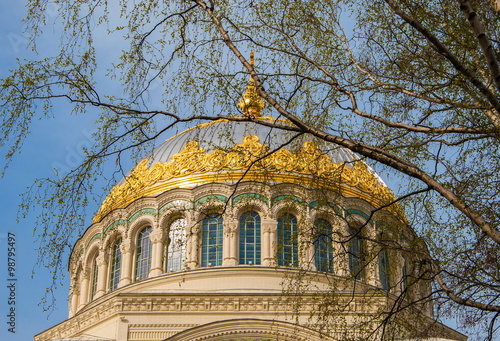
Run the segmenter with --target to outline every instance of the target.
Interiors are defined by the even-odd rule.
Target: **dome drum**
[[[338,340],[374,336],[373,329],[401,299],[417,303],[392,318],[390,333],[410,340],[420,330],[426,330],[428,335],[445,336],[452,340],[466,341],[462,335],[433,321],[433,304],[426,297],[431,296],[431,282],[421,277],[424,262],[420,255],[425,254],[425,246],[416,238],[397,205],[383,206],[395,200],[393,194],[370,167],[343,148],[328,149],[312,138],[298,139],[291,144],[284,143],[289,137],[252,123],[221,121],[197,126],[166,141],[116,185],[103,203],[92,224],[74,246],[70,260],[71,291],[69,303],[70,319],[36,337],[37,341],[51,340],[58,336],[79,337],[85,334],[120,340],[227,340],[231,338],[269,340]],[[317,318],[321,311],[332,320],[322,325]]]
[[[402,255],[392,254],[391,263],[397,264],[387,278],[382,279],[377,255],[381,246],[369,241],[378,236],[377,219],[389,220],[399,233],[406,227],[388,212],[377,214],[367,221],[374,206],[364,200],[345,198],[330,190],[322,192],[293,183],[270,184],[246,181],[237,185],[210,183],[190,189],[172,189],[158,196],[138,199],[126,208],[116,210],[97,223],[93,224],[75,246],[70,267],[72,274],[71,316],[78,316],[108,297],[133,292],[137,293],[200,292],[199,287],[209,294],[226,293],[270,293],[281,296],[285,279],[300,269],[311,271],[312,291],[324,292],[333,277],[336,282],[336,290],[350,294],[355,291],[361,296],[386,297],[399,294],[402,288],[398,283],[402,268]],[[356,268],[351,264],[349,248],[349,225],[361,228],[364,257],[373,261]],[[141,279],[137,278],[139,235],[146,227],[152,227],[149,236],[149,272]],[[243,232],[242,218],[246,212],[254,212],[259,218],[258,235],[251,236],[259,239],[258,251],[254,244],[241,239]],[[343,237],[326,248],[323,237],[313,234],[318,226],[329,225],[331,235]],[[114,259],[113,244],[120,242],[120,277],[111,285]],[[415,295],[429,291],[429,283],[423,282],[411,289]],[[420,309],[428,316],[432,316],[432,306],[424,303]],[[93,258],[99,258],[96,279],[91,278],[94,269]],[[174,258],[182,265],[169,268],[169,257]],[[327,199],[336,197],[336,204],[323,205]],[[210,225],[213,230],[204,236],[204,224]],[[170,231],[179,227],[184,230],[176,236]],[[211,279],[208,272],[223,271]],[[165,286],[170,277],[175,286]],[[168,249],[172,244],[178,247],[177,251]],[[220,222],[212,221],[215,214],[220,218]],[[391,282],[385,290],[382,281]],[[387,229],[386,233],[395,233],[393,229]],[[245,248],[247,254],[242,255],[241,248]],[[358,284],[353,286],[354,275]],[[279,232],[285,228],[290,233]],[[215,287],[210,287],[209,283],[216,283]],[[79,269],[88,269],[83,274]],[[250,274],[253,280],[243,275]],[[321,262],[332,262],[328,266]],[[162,284],[154,288],[153,283]],[[290,224],[296,224],[294,231]],[[316,238],[323,238],[320,244]]]

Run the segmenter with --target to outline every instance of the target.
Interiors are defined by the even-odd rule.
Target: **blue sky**
[[[76,166],[83,160],[82,147],[90,147],[93,143],[91,135],[94,128],[95,112],[88,112],[84,115],[76,116],[69,115],[71,107],[63,101],[56,104],[53,109],[54,117],[38,121],[33,121],[31,133],[9,167],[4,177],[0,181],[0,212],[2,216],[0,223],[0,340],[17,341],[33,340],[33,336],[68,318],[67,300],[69,289],[69,280],[67,276],[60,280],[61,284],[54,293],[56,301],[51,312],[44,311],[41,302],[46,289],[51,283],[51,269],[36,267],[38,241],[33,231],[37,209],[33,208],[32,216],[18,220],[18,207],[21,202],[21,195],[38,178],[55,177],[55,169],[64,172]],[[28,40],[22,20],[25,14],[25,3],[21,1],[3,2],[0,5],[0,78],[5,77],[16,65],[16,59],[31,59],[36,58],[28,47]],[[43,57],[55,55],[58,50],[59,30],[50,24],[57,14],[55,5],[49,5],[47,11],[48,25],[45,29],[44,39],[37,40],[37,47]],[[9,233],[15,234],[15,248],[16,268],[15,277],[15,333],[9,332],[8,315],[13,305],[9,305],[9,286],[12,282],[7,271]],[[95,43],[106,52],[100,56],[100,62],[109,62],[121,50],[119,40],[110,38],[103,33]],[[100,77],[99,86],[108,92],[121,89],[110,78]],[[132,163],[122,159],[125,168],[131,167]],[[97,206],[90,205],[88,212],[96,212]],[[5,149],[0,148],[1,157],[5,156]],[[84,229],[91,224],[89,216]],[[65,262],[69,255],[63,255]]]
[[[54,119],[34,122],[32,133],[25,142],[21,154],[17,155],[11,164],[4,178],[0,180],[0,210],[2,218],[0,224],[0,340],[18,341],[32,340],[34,335],[67,318],[67,298],[69,287],[69,278],[63,278],[62,285],[55,293],[56,299],[55,309],[52,313],[44,312],[39,304],[46,288],[50,283],[51,274],[47,268],[36,268],[37,242],[33,234],[34,216],[16,221],[21,194],[32,184],[35,178],[53,176],[55,167],[66,166],[70,167],[82,157],[78,152],[82,145],[91,143],[89,133],[92,129],[91,120],[86,121],[79,119],[75,125],[75,118],[62,115]],[[1,1],[0,6],[0,77],[7,75],[8,70],[14,68],[16,58],[30,57],[27,48],[27,39],[23,32],[24,1]],[[15,280],[16,285],[15,298],[16,320],[15,333],[9,332],[7,321],[11,306],[8,301],[10,292],[7,286],[11,283],[8,279],[7,268],[8,257],[7,252],[8,245],[7,240],[8,233],[15,234],[16,262]],[[65,110],[64,104],[55,110]],[[0,149],[3,157],[5,151]],[[32,271],[36,271],[32,279]]]
[[[45,312],[39,304],[47,287],[51,282],[51,274],[48,268],[36,268],[37,249],[38,245],[36,239],[33,235],[34,215],[17,222],[18,206],[21,201],[20,195],[32,184],[35,178],[55,176],[54,168],[72,168],[83,158],[80,152],[82,146],[87,146],[92,143],[90,134],[93,129],[93,117],[85,118],[66,115],[70,107],[63,103],[55,107],[56,118],[40,121],[34,121],[32,129],[32,133],[25,142],[21,153],[15,156],[4,178],[0,180],[0,211],[2,216],[0,226],[0,340],[19,341],[32,340],[35,335],[67,318],[67,297],[69,289],[69,277],[62,278],[62,284],[55,293],[56,301],[52,313]],[[23,31],[22,19],[25,13],[24,1],[2,1],[0,5],[0,78],[8,75],[8,70],[16,67],[16,58],[30,58],[31,54],[27,49],[28,40]],[[8,332],[8,316],[10,307],[8,303],[9,295],[9,277],[7,271],[7,238],[9,233],[15,234],[16,260],[15,282],[16,286],[15,297],[16,320],[15,333]],[[57,38],[57,30],[53,30],[52,35]],[[40,44],[43,50],[44,42]],[[32,278],[32,271],[36,272]],[[106,43],[109,48],[109,39]],[[88,219],[87,226],[91,223]],[[0,148],[2,155],[4,151]]]

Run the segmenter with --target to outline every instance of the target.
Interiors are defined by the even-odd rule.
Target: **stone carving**
[[[152,243],[155,244],[163,241],[164,237],[164,231],[160,229],[154,229],[150,234],[150,238]]]

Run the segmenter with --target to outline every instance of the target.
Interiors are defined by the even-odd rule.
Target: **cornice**
[[[119,293],[84,311],[78,313],[71,318],[36,336],[34,340],[39,341],[74,337],[78,334],[111,318],[118,319],[122,316],[127,316],[131,314],[154,314],[191,313],[195,314],[204,313],[229,313],[234,314],[235,318],[251,313],[278,319],[284,319],[285,315],[291,312],[292,305],[288,299],[284,300],[282,294],[272,293],[249,294],[241,293],[156,293]],[[312,294],[300,295],[301,306],[293,313],[308,315],[318,303],[316,296]],[[344,299],[346,303],[352,300],[363,300],[366,307],[368,298],[354,295],[346,295]],[[343,314],[352,314],[356,312],[352,311]]]

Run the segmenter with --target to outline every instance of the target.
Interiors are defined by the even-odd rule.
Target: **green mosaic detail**
[[[295,202],[301,204],[307,204],[306,201],[301,198],[291,195],[278,195],[280,196],[273,197],[271,200],[272,207],[273,206],[282,201]]]
[[[102,236],[102,234],[101,233],[97,233],[93,236],[92,237],[87,244],[86,248],[88,248],[94,240],[98,239],[100,240]]]
[[[123,219],[119,219],[108,226],[104,232],[104,235],[106,235],[115,227],[119,225],[124,226],[126,226],[127,222],[127,221]]]
[[[142,209],[133,214],[128,220],[130,222],[134,221],[134,220],[140,216],[148,214],[152,215],[156,215],[157,212],[156,209],[150,208],[146,208]]]
[[[203,197],[195,201],[194,206],[196,208],[201,205],[208,201],[219,201],[225,203],[227,202],[228,198],[225,196],[217,194],[212,194]]]
[[[232,200],[233,205],[234,205],[243,200],[254,199],[261,201],[267,204],[268,204],[269,201],[268,201],[267,197],[257,193],[245,193],[235,196]]]
[[[309,203],[309,206],[314,209],[317,209],[318,207],[322,207],[326,206],[331,208],[334,210],[337,215],[343,217],[344,215],[344,213],[343,209],[336,205],[328,202],[322,201],[313,201]]]
[[[390,226],[386,221],[377,220],[376,222],[375,220],[375,226],[377,229],[381,229],[386,228]]]
[[[364,212],[357,209],[347,209],[346,212],[346,216],[353,215],[358,215],[366,219],[367,221],[370,218],[368,214],[364,213]]]
[[[185,200],[174,200],[169,202],[164,205],[159,209],[159,213],[163,213],[164,211],[169,209],[173,207],[177,207],[188,208],[192,205],[191,204],[189,201]]]

